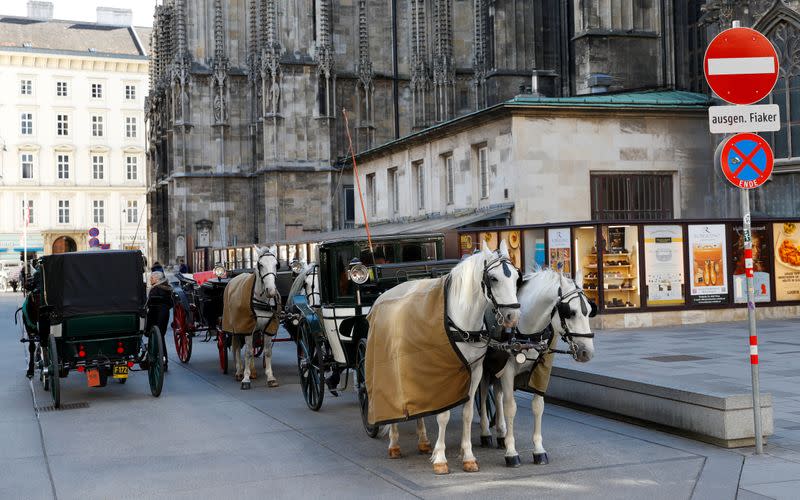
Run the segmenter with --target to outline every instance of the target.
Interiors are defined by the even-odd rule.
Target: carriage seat
[[[197,282],[194,278],[192,274],[189,274],[175,273],[175,277],[183,284],[185,283],[190,284],[196,284]]]

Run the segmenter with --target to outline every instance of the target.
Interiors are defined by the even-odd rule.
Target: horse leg
[[[450,411],[448,410],[437,415],[438,433],[436,444],[431,457],[434,473],[438,475],[443,474],[448,474],[449,472],[445,451],[446,446],[445,441],[446,428],[450,418]]]
[[[432,452],[432,448],[429,439],[428,439],[425,425],[424,418],[422,417],[418,419],[417,418],[416,429],[418,440],[418,451],[423,454],[427,454]]]
[[[515,372],[508,366],[501,379],[502,393],[502,405],[504,416],[505,432],[505,458],[506,466],[511,467],[519,467],[521,463],[518,453],[515,447],[514,423],[517,407],[514,395],[514,382]]]
[[[251,334],[246,336],[245,335],[244,356],[244,371],[241,386],[241,390],[249,390],[251,387],[251,382],[250,378],[251,366],[253,363],[253,335]]]
[[[502,380],[493,380],[494,395],[494,400],[496,412],[495,417],[495,433],[497,437],[497,448],[506,448],[505,440],[507,433],[506,420],[503,402],[504,386]],[[511,370],[513,368],[508,366],[507,370]]]
[[[272,361],[273,341],[274,337],[269,337],[265,339],[265,343],[263,357],[264,357],[263,361],[265,374],[267,381],[267,387],[278,387],[278,382],[273,373],[272,366]]]
[[[480,444],[481,447],[493,447],[493,441],[490,429],[490,422],[488,417],[487,398],[489,385],[491,382],[488,378],[484,377],[480,382],[479,387],[480,415],[480,429],[481,427]]]
[[[240,354],[241,347],[240,345],[241,339],[239,335],[231,335],[231,350],[233,355],[233,359],[235,368],[235,381],[241,381],[242,377],[241,352]]]
[[[389,454],[389,458],[394,459],[401,457],[401,453],[399,443],[399,431],[398,424],[394,423],[390,425],[389,432],[389,436],[390,440],[388,452]]]
[[[471,381],[469,391],[469,398],[462,411],[462,440],[461,444],[462,458],[462,464],[464,472],[476,472],[480,469],[472,450],[471,435],[471,429],[474,407],[474,398],[482,376],[483,368],[482,364],[478,363],[472,369]]]
[[[533,441],[534,447],[533,456],[534,464],[539,465],[545,465],[549,463],[548,457],[546,451],[542,445],[542,436],[541,432],[542,426],[542,418],[544,407],[544,401],[543,396],[537,394],[533,396],[532,407],[534,417],[533,434]]]

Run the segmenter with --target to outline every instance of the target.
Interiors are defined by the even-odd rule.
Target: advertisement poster
[[[521,236],[520,231],[506,231],[501,233],[501,239],[506,241],[509,253],[509,257],[512,263],[515,267],[520,268],[522,260],[521,243]]]
[[[768,237],[766,225],[752,225],[751,230],[753,261],[755,302],[769,302],[771,298],[768,252]],[[733,266],[733,287],[735,303],[747,303],[745,264],[743,255],[744,247],[744,236],[742,226],[734,226],[734,240],[731,247]]]
[[[557,228],[548,230],[549,265],[551,269],[562,271],[566,276],[571,276],[571,248],[570,241],[571,233],[570,228]]]
[[[776,299],[780,301],[793,301],[800,300],[800,222],[773,223],[774,248],[775,256],[775,291]]]
[[[646,272],[647,302],[648,306],[664,306],[681,305],[685,303],[684,290],[684,268],[682,227],[677,225],[670,226],[644,226],[645,268]]]
[[[470,234],[463,234],[459,236],[460,256],[471,255],[475,247],[473,241],[473,236]]]
[[[727,279],[725,233],[725,224],[712,224],[708,225],[688,225],[689,249],[689,263],[691,283],[690,287],[693,300],[695,304],[723,304],[727,302],[728,288]]]
[[[610,227],[608,231],[609,249],[611,253],[618,252],[626,252],[625,239],[625,227]]]

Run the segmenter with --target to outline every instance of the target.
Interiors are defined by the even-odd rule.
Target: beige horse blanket
[[[368,419],[371,424],[385,424],[442,412],[467,401],[471,374],[466,362],[448,337],[445,328],[445,277],[405,282],[389,290],[378,298],[367,317],[369,324],[366,357],[366,383],[369,400]]]
[[[253,308],[253,298],[255,283],[255,274],[245,273],[237,276],[231,280],[225,288],[223,299],[223,311],[222,330],[229,334],[251,335],[256,329],[258,316],[266,316]],[[271,316],[264,331],[269,335],[276,335],[278,327],[278,314],[267,313]]]
[[[515,388],[522,390],[531,391],[537,394],[544,396],[549,386],[555,354],[553,353],[548,353],[543,355],[542,359],[537,362],[531,371],[520,373],[515,378]],[[559,337],[555,333],[549,344],[550,349],[554,349]]]

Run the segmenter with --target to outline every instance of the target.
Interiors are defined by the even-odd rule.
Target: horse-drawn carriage
[[[29,343],[29,378],[38,368],[44,388],[50,391],[54,407],[59,407],[61,403],[60,380],[73,370],[86,374],[89,387],[105,386],[110,377],[124,384],[130,372],[138,364],[141,370],[147,370],[151,395],[158,397],[162,391],[164,371],[164,347],[162,337],[157,326],[146,327],[147,308],[159,306],[146,301],[142,253],[138,251],[94,251],[49,255],[40,259],[22,310],[26,334],[22,340]]]
[[[364,360],[368,327],[366,316],[377,297],[386,290],[404,281],[444,275],[457,264],[458,260],[443,260],[443,236],[439,234],[385,237],[373,239],[371,249],[367,240],[339,240],[320,243],[318,250],[319,263],[307,266],[297,277],[289,293],[285,309],[284,326],[297,341],[299,374],[304,398],[309,408],[316,411],[322,406],[326,385],[334,395],[347,386],[350,370],[354,372],[365,428],[371,436],[377,435],[377,427],[369,425],[366,419],[367,397],[364,385]],[[345,378],[343,383],[340,377],[344,372]]]

